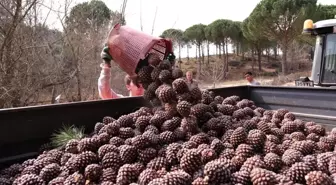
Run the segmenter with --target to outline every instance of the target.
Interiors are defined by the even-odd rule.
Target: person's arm
[[[118,94],[114,92],[111,88],[110,82],[111,76],[111,71],[110,67],[106,64],[101,64],[100,67],[102,68],[99,79],[98,80],[98,89],[100,98],[105,99],[110,99],[119,98]]]

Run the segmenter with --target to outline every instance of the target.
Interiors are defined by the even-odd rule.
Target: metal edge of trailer
[[[330,88],[299,87],[290,87],[268,86],[250,86],[249,91],[250,99],[255,102],[256,105],[264,108],[270,110],[274,110],[284,108],[295,114],[297,118],[307,121],[313,121],[317,123],[321,124],[329,128],[335,127],[336,123],[336,89]]]
[[[129,97],[110,100],[103,100],[80,102],[69,103],[48,105],[16,108],[4,109],[0,110],[0,166],[13,163],[14,162],[21,159],[34,157],[42,145],[50,142],[50,138],[53,133],[58,130],[64,125],[85,126],[85,131],[92,131],[96,123],[102,121],[103,116],[110,116],[116,118],[120,116],[134,111],[143,106],[151,106],[148,102],[141,97]]]
[[[313,121],[320,124],[324,125],[326,128],[330,129],[336,126],[336,88],[311,87],[271,86],[237,86],[235,87],[227,87],[221,88],[211,89],[216,95],[220,95],[224,97],[232,95],[237,95],[241,97],[241,99],[245,98],[254,101],[257,106],[262,107],[268,110],[275,110],[283,108],[288,110],[296,115],[296,117],[305,121]]]

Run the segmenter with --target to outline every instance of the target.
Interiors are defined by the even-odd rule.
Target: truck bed
[[[129,98],[123,98],[112,100],[105,100],[70,103],[39,106],[8,109],[4,109],[0,110],[0,168],[19,161],[36,156],[41,145],[49,142],[50,136],[64,125],[68,125],[85,126],[86,131],[92,131],[96,122],[99,122],[105,116],[111,116],[117,118],[121,115],[133,112],[143,106],[149,106],[149,103],[141,97],[131,97]],[[290,87],[258,86],[238,86],[222,88],[211,89],[216,95],[220,95],[224,97],[235,95],[254,101],[256,105],[269,110],[273,110],[281,108],[285,108],[294,113],[300,119],[317,122],[324,125],[330,129],[336,124],[336,89],[324,88]]]

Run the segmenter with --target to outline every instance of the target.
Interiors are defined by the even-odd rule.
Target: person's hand
[[[101,53],[101,57],[104,61],[106,65],[107,64],[110,65],[111,63],[112,57],[109,52],[109,47],[106,45],[105,45]]]
[[[176,57],[173,53],[169,53],[167,57],[167,59],[171,62],[175,61]]]
[[[175,62],[176,56],[173,54],[175,53],[169,53],[168,57],[167,55],[168,62],[169,60],[172,65],[172,66],[176,66],[175,65],[176,60]]]

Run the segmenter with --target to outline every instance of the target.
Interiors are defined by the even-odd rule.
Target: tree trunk
[[[209,41],[207,41],[207,62],[209,66],[210,61],[210,57],[209,48],[210,47],[209,44],[210,46]]]
[[[13,98],[11,102],[11,104],[12,106],[10,107],[21,107],[23,102],[21,102],[21,93],[19,89],[15,89],[11,94],[11,95]]]
[[[178,62],[182,61],[181,60],[181,44],[178,44],[179,50],[179,61]]]
[[[221,44],[218,45],[219,58],[221,59],[222,57],[222,55],[221,52],[222,54],[221,49]]]
[[[261,64],[261,56],[262,52],[261,49],[257,49],[258,57],[258,69],[260,73],[262,71]]]
[[[276,48],[277,52],[277,56],[279,56],[280,51],[280,47],[277,46],[277,50]]]
[[[189,46],[187,46],[187,59],[188,63],[190,59],[189,56]]]
[[[282,55],[282,73],[283,75],[287,75],[287,51],[288,49],[286,44],[284,44],[281,49],[283,54]]]
[[[270,61],[270,49],[268,48],[266,49],[267,59],[267,63],[271,62]]]
[[[223,41],[223,46],[222,44],[223,50],[223,72],[225,75],[226,69],[226,63],[225,50],[225,41]]]
[[[236,55],[239,56],[239,44],[240,43],[236,42]]]
[[[289,47],[290,58],[290,62],[287,67],[287,70],[288,72],[292,70],[294,66],[295,58],[295,56],[294,56],[296,52],[295,49],[296,51],[295,45],[294,47],[294,42],[292,42]]]
[[[238,41],[237,48],[237,56],[240,56],[240,43]]]
[[[197,77],[198,82],[199,81],[201,73],[201,57],[199,57],[198,60]],[[201,44],[199,44],[198,47],[198,52],[201,53]]]
[[[18,0],[16,3],[15,12],[12,19],[12,23],[6,28],[6,32],[4,35],[3,41],[0,48],[0,62],[3,62],[3,58],[5,54],[6,56],[6,51],[5,51],[9,44],[11,47],[11,45],[16,29],[20,22],[20,17],[22,14],[22,0]]]
[[[204,47],[203,43],[202,45],[201,48],[202,52],[201,50],[202,54],[202,64],[204,64],[205,60]]]
[[[81,87],[82,87],[81,84],[81,78],[80,69],[80,65],[79,61],[80,62],[78,58],[79,54],[79,47],[77,47],[76,63],[76,67],[77,69],[76,73],[77,87],[77,97],[76,101],[80,101],[82,100]]]
[[[254,53],[254,49],[251,50],[252,56],[252,71],[254,71],[255,61]]]
[[[226,37],[225,41],[226,40],[225,44],[226,54],[226,72],[230,71],[229,70],[229,60],[228,45],[228,40]]]
[[[196,56],[195,57],[197,61],[198,58],[198,46],[196,44]]]
[[[76,101],[81,101],[82,99],[81,89],[81,85],[80,72],[78,71],[76,72],[77,86],[77,96]]]
[[[219,45],[215,44],[216,49],[215,54],[217,57],[218,55],[218,46]]]
[[[277,56],[277,47],[273,47],[274,57],[276,60]]]
[[[52,94],[51,92],[52,95],[51,100],[51,104],[55,104],[56,102],[55,97],[56,99],[56,89],[54,85],[52,88]]]

